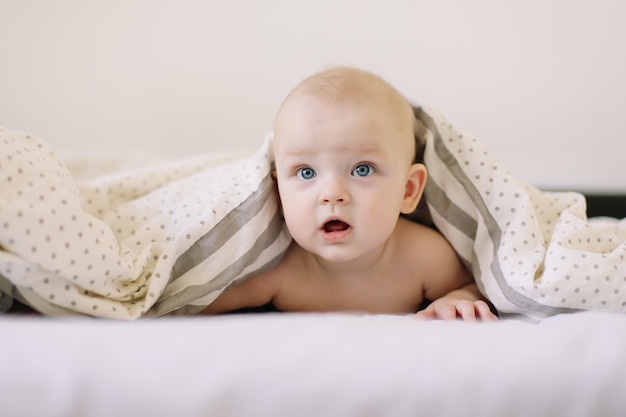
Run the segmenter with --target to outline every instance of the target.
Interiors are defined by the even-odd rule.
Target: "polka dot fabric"
[[[107,174],[78,183],[47,143],[29,135],[2,128],[0,132],[0,270],[0,307],[9,308],[12,296],[44,313],[54,315],[75,313],[108,318],[133,319],[149,314],[162,315],[192,304],[198,299],[219,293],[225,283],[212,284],[216,270],[229,272],[230,281],[240,278],[246,266],[234,267],[245,252],[251,262],[261,258],[270,260],[283,252],[289,242],[281,225],[276,226],[270,243],[251,251],[250,246],[268,231],[269,221],[251,221],[260,218],[275,218],[278,214],[277,204],[268,190],[270,163],[267,144],[255,155],[226,154],[211,155]],[[219,258],[214,255],[226,244],[239,243],[239,230],[242,226],[249,228],[242,251],[220,252]],[[195,289],[176,299],[175,295],[186,289],[173,290],[174,283],[185,282],[185,274],[193,269],[196,280],[186,285]],[[244,204],[264,190],[264,198],[253,199],[256,204]],[[177,301],[163,304],[164,294]],[[158,313],[150,309],[160,304]],[[240,223],[232,223],[235,214]],[[241,213],[240,207],[246,207],[246,213]],[[269,246],[271,254],[264,253]],[[212,265],[209,270],[203,263]]]
[[[541,191],[516,179],[478,140],[453,127],[445,117],[434,109],[416,108],[416,115],[422,126],[417,139],[426,146],[424,157],[430,176],[424,193],[434,223],[448,239],[474,274],[480,289],[500,311],[524,314],[539,317],[580,309],[615,311],[626,312],[626,220],[605,219],[603,224],[596,219],[586,219],[586,206],[584,197],[578,193]]]

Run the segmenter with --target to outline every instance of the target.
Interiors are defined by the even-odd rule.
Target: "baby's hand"
[[[416,313],[415,317],[419,319],[434,319],[453,320],[460,318],[466,321],[473,322],[479,319],[485,322],[489,322],[498,320],[497,316],[493,314],[485,301],[481,300],[470,300],[455,296],[451,293],[434,301],[426,308]]]

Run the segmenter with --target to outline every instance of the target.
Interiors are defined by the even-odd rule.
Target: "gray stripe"
[[[432,117],[425,112],[422,108],[416,108],[415,113],[417,118],[433,133],[435,142],[435,150],[438,156],[446,165],[451,173],[464,187],[471,199],[483,218],[489,234],[494,246],[494,254],[491,266],[491,270],[498,285],[504,296],[513,304],[526,309],[543,313],[554,314],[576,311],[574,309],[553,307],[543,305],[528,297],[521,294],[510,287],[504,276],[500,267],[497,252],[501,242],[502,232],[483,199],[473,183],[465,174],[455,159],[450,153],[443,143],[440,133]],[[477,257],[475,252],[473,258]]]
[[[429,204],[451,224],[471,239],[474,240],[476,236],[477,224],[476,220],[449,199],[447,197],[445,193],[433,179],[429,177],[426,184],[425,195]]]
[[[201,285],[193,285],[185,288],[181,291],[165,299],[159,301],[151,308],[146,316],[157,316],[169,313],[186,305],[191,302],[208,294],[216,290],[223,288],[233,282],[243,270],[254,262],[264,250],[270,246],[279,236],[284,227],[284,223],[278,210],[265,231],[261,233],[253,245],[247,252],[209,282]],[[242,278],[237,278],[239,280],[258,273],[271,267],[278,262],[285,252],[283,252],[266,264]],[[176,314],[184,314],[188,311],[182,308],[182,311],[177,311]],[[190,306],[191,311],[198,312],[194,306]]]
[[[229,213],[208,232],[197,241],[185,252],[177,259],[173,267],[170,281],[176,280],[179,277],[202,262],[227,242],[253,218],[262,208],[265,203],[271,196],[274,191],[274,182],[269,174],[262,181],[258,189],[236,208]]]

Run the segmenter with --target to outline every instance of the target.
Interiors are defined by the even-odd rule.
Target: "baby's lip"
[[[322,225],[320,229],[322,235],[326,240],[331,241],[336,241],[341,240],[351,234],[352,230],[352,226],[346,222],[342,219],[333,217],[326,220]]]
[[[352,227],[348,223],[343,220],[339,218],[331,218],[326,220],[323,224],[321,228],[324,232],[328,233],[344,231]]]

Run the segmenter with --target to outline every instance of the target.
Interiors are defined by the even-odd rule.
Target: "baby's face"
[[[305,249],[330,261],[343,262],[353,261],[382,247],[395,228],[400,212],[404,210],[403,201],[413,156],[412,125],[398,122],[397,114],[374,103],[334,102],[310,96],[291,98],[276,120],[274,149],[276,176],[286,224],[293,238]]]

